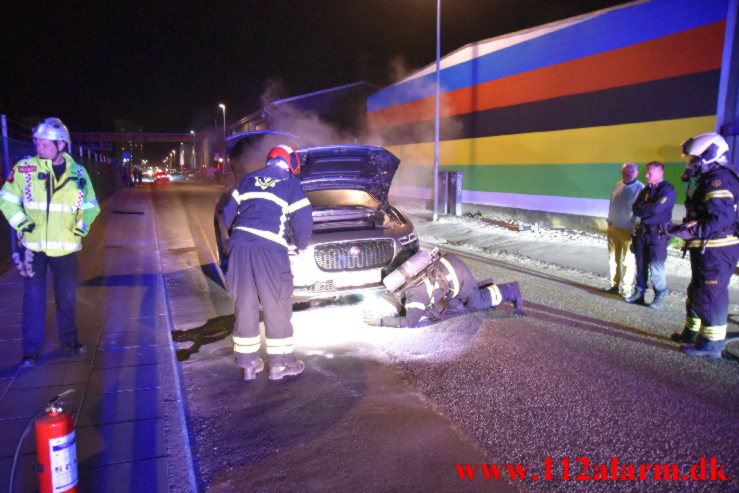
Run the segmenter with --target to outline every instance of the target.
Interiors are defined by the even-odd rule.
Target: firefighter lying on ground
[[[396,327],[417,327],[423,319],[438,320],[442,313],[448,311],[457,312],[490,308],[505,302],[511,302],[515,308],[514,315],[520,317],[526,316],[522,310],[523,302],[518,282],[497,285],[491,281],[477,282],[467,265],[455,255],[439,253],[437,248],[429,252],[419,252],[385,278],[384,283],[388,290],[379,297],[376,304],[371,311],[365,313],[365,322],[370,325]]]

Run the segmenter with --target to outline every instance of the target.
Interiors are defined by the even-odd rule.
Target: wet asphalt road
[[[208,344],[182,366],[194,446],[203,485],[215,491],[237,491],[247,478],[256,478],[255,490],[326,490],[355,483],[358,491],[399,489],[403,457],[421,457],[428,446],[420,436],[403,437],[404,450],[382,450],[387,443],[412,424],[403,421],[421,408],[437,417],[461,452],[454,459],[474,463],[529,465],[527,480],[510,482],[521,491],[593,490],[598,491],[739,491],[739,362],[686,358],[668,336],[683,325],[683,297],[671,294],[663,311],[631,306],[597,291],[604,279],[566,269],[536,267],[524,261],[485,261],[464,257],[479,279],[492,277],[499,282],[518,281],[522,283],[528,318],[511,318],[509,307],[459,316],[416,330],[374,329],[362,324],[360,306],[331,306],[295,314],[296,347],[310,368],[296,382],[275,387],[263,382],[245,390],[232,384],[239,374],[230,364],[230,339]],[[650,470],[645,481],[573,480],[581,472],[592,477],[615,457],[619,464],[677,464],[680,478],[702,457],[717,459],[729,481],[654,481]],[[201,251],[210,239],[205,238],[217,192],[211,187],[176,184],[159,190],[154,199],[197,216],[200,228],[183,228],[181,235],[201,236],[193,242],[200,264],[208,264],[208,254]],[[455,481],[436,485],[436,491],[464,491],[491,486],[479,481]],[[358,452],[380,471],[374,478],[361,466],[352,467],[339,459]],[[322,476],[306,471],[332,463],[316,459],[315,454],[336,455],[340,468]],[[427,490],[430,485],[417,473],[418,482],[402,482],[406,491]],[[551,457],[553,481],[531,480],[532,475],[544,476],[547,457]],[[436,472],[442,465],[416,460],[407,465]],[[571,481],[561,481],[564,458],[569,458]],[[310,445],[314,461],[292,451]],[[273,468],[262,484],[255,472]],[[165,207],[158,212],[159,221],[167,221]],[[184,249],[174,249],[173,255],[184,255]]]

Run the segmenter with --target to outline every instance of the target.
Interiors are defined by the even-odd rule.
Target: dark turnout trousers
[[[260,306],[264,315],[266,338],[266,350],[271,362],[278,363],[291,360],[293,350],[292,306],[293,278],[286,248],[268,240],[256,239],[252,241],[246,241],[235,243],[230,255],[227,282],[235,304],[234,349],[237,365],[243,367],[248,367],[257,359],[260,346],[259,318]]]

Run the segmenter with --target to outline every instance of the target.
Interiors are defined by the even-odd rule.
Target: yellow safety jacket
[[[89,176],[83,166],[75,162],[69,154],[63,153],[67,168],[58,181],[55,176],[51,161],[37,156],[22,159],[13,168],[0,192],[0,209],[12,227],[20,233],[32,224],[35,226],[34,231],[22,233],[22,242],[25,247],[34,251],[41,251],[52,257],[63,256],[81,249],[81,238],[87,235],[90,227],[100,210]]]

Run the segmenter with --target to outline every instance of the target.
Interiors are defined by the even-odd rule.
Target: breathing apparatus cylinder
[[[383,283],[390,292],[394,292],[404,286],[438,259],[440,255],[437,247],[429,251],[420,251],[411,257],[383,279]]]

